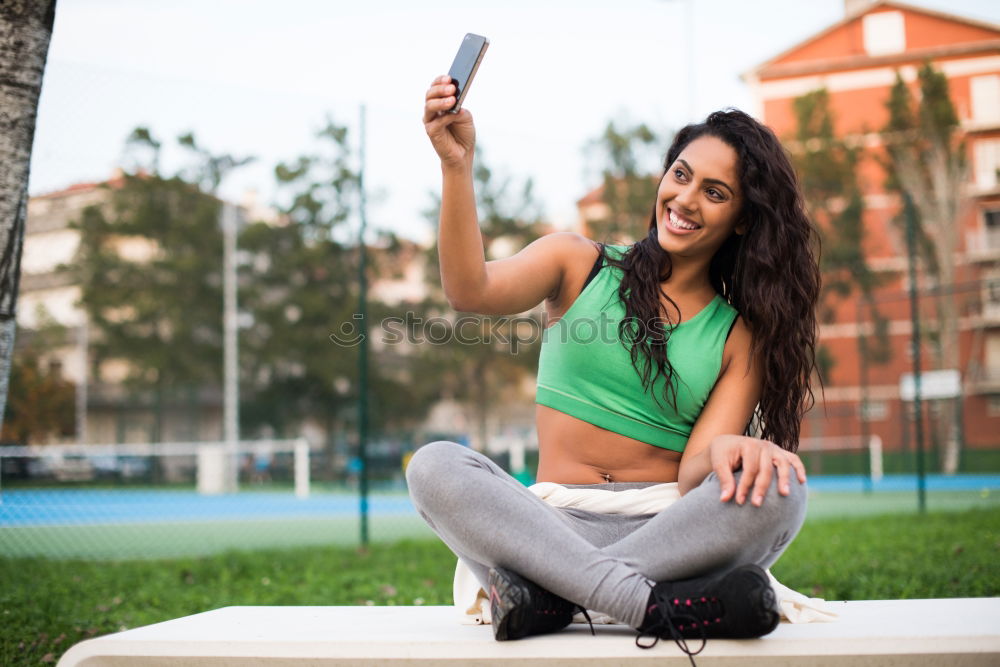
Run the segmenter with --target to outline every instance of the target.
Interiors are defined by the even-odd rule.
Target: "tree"
[[[957,116],[949,94],[947,77],[927,62],[918,72],[921,101],[915,102],[909,88],[898,73],[887,104],[890,118],[882,133],[887,154],[888,180],[887,189],[905,192],[913,202],[917,213],[917,234],[924,239],[923,247],[929,260],[925,266],[941,287],[946,289],[954,286],[961,215],[967,203],[963,191],[968,175],[965,144]],[[957,300],[950,298],[936,299],[937,333],[934,346],[938,369],[959,369],[959,317]],[[960,445],[953,403],[943,402],[942,418],[938,422],[940,440],[944,442],[943,470],[950,474],[958,469]]]
[[[52,435],[71,436],[75,433],[76,386],[62,377],[61,370],[46,363],[45,353],[64,342],[67,333],[65,328],[44,317],[38,329],[19,332],[19,345],[11,365],[11,387],[7,406],[8,418],[4,421],[0,441],[25,445],[43,443]]]
[[[240,292],[241,310],[250,314],[253,324],[241,333],[241,372],[244,382],[242,421],[251,430],[268,426],[281,436],[295,432],[303,419],[314,417],[324,420],[328,431],[332,431],[344,409],[353,402],[349,393],[357,386],[357,359],[354,350],[337,346],[328,339],[337,322],[353,322],[357,292],[348,249],[328,238],[316,238],[307,223],[292,220],[286,225],[272,225],[259,221],[248,225],[240,235],[240,249],[251,258],[241,269]]]
[[[589,233],[595,240],[613,243],[631,242],[645,237],[658,186],[657,156],[662,159],[662,139],[644,123],[620,129],[611,120],[598,139],[591,142],[589,150],[600,155],[602,184],[601,195],[607,213],[587,223]],[[653,171],[642,166],[647,164]]]
[[[797,120],[797,127],[791,152],[793,163],[797,170],[807,209],[822,238],[821,268],[823,275],[823,288],[820,301],[820,320],[828,322],[834,318],[834,298],[847,299],[857,292],[873,322],[873,336],[869,339],[859,334],[859,352],[865,361],[887,361],[891,353],[888,337],[888,323],[875,306],[873,293],[882,281],[869,265],[864,251],[865,233],[863,221],[864,201],[857,179],[857,169],[862,150],[836,137],[828,91],[820,88],[795,99],[793,105]],[[817,354],[817,365],[824,381],[829,381],[832,368],[836,361],[822,344]]]
[[[158,171],[160,142],[145,128],[137,128],[128,139],[129,148],[148,150],[151,155],[145,166],[132,173],[124,172],[120,180],[105,185],[108,194],[106,204],[86,208],[73,226],[81,232],[79,250],[70,268],[81,287],[81,303],[93,332],[90,346],[95,378],[100,379],[99,369],[105,360],[123,361],[128,372],[124,382],[131,396],[154,409],[153,441],[161,439],[163,401],[193,395],[196,388],[221,386],[222,332],[222,234],[219,224],[220,200],[179,176],[163,177]]]
[[[424,344],[417,362],[438,379],[434,383],[445,390],[445,397],[451,397],[471,407],[475,417],[478,447],[487,448],[489,419],[498,404],[510,399],[520,380],[534,373],[537,364],[540,336],[515,329],[517,321],[475,317],[470,314],[455,314],[448,306],[441,287],[437,243],[428,250],[427,261],[430,298],[420,307],[425,321],[434,316],[443,325],[447,321],[452,328],[440,336],[448,342],[440,345]],[[479,220],[487,260],[502,257],[528,244],[542,234],[541,213],[533,194],[533,184],[530,179],[517,186],[508,178],[500,178],[485,164],[482,147],[477,147],[474,175]],[[440,201],[436,199],[427,216],[436,229],[439,220]],[[542,324],[533,318],[519,322],[534,333],[540,333]]]
[[[268,430],[284,436],[296,432],[305,419],[320,422],[334,448],[347,444],[339,435],[354,430],[360,393],[358,340],[359,268],[360,250],[356,233],[351,230],[359,184],[347,128],[329,119],[318,132],[315,152],[278,165],[274,173],[282,190],[281,219],[278,223],[253,222],[242,231],[239,248],[246,257],[240,276],[241,308],[251,316],[254,324],[241,333],[242,371],[244,382],[242,421],[248,430]],[[437,387],[424,379],[425,369],[416,367],[417,360],[399,354],[396,347],[377,348],[372,339],[368,393],[370,433],[381,435],[403,430],[424,415]],[[391,235],[384,235],[368,248],[368,282],[398,268],[408,250]],[[380,302],[369,290],[367,312],[370,339],[376,338],[378,323],[399,312]]]
[[[422,347],[414,347],[411,343],[421,344],[414,338],[399,340],[408,316],[427,315],[427,301],[406,300],[389,304],[373,298],[370,290],[368,302],[369,331],[379,328],[380,344],[376,344],[374,334],[372,347],[374,354],[369,357],[373,372],[368,374],[372,398],[369,409],[370,422],[375,429],[408,431],[425,420],[430,409],[441,397],[442,387],[438,381],[442,371],[434,355],[421,354]],[[375,285],[377,280],[384,281],[406,279],[405,273],[416,263],[427,260],[428,256],[426,249],[411,242],[401,240],[390,232],[383,232],[378,242],[368,247],[369,285]],[[437,264],[430,270],[424,262],[424,269],[438,275]]]
[[[80,245],[70,269],[81,286],[81,303],[93,333],[90,348],[94,368],[91,376],[100,380],[100,366],[107,360],[123,361],[128,374],[124,381],[132,403],[153,409],[152,438],[155,442],[162,439],[165,402],[194,403],[199,389],[221,387],[222,363],[222,232],[219,222],[221,203],[213,194],[229,171],[249,162],[251,158],[216,155],[199,145],[191,132],[178,138],[178,145],[193,155],[193,162],[172,177],[160,173],[161,141],[146,127],[136,127],[126,140],[126,157],[132,169],[104,186],[107,194],[105,203],[85,209],[73,226],[80,231]]]
[[[196,183],[205,192],[216,194],[221,183],[228,174],[233,170],[253,162],[255,158],[251,156],[236,157],[231,154],[214,154],[197,142],[192,132],[188,132],[178,137],[178,144],[193,153],[196,158],[195,163],[189,167],[186,177],[187,182]]]
[[[347,128],[329,119],[317,133],[316,152],[276,166],[275,176],[286,200],[280,207],[282,221],[276,225],[256,221],[242,230],[239,247],[250,258],[241,269],[241,308],[250,314],[254,324],[241,334],[243,376],[245,383],[243,420],[250,429],[268,427],[281,435],[296,431],[303,420],[313,418],[320,420],[329,434],[351,419],[350,408],[357,403],[358,369],[357,350],[350,345],[339,346],[329,338],[339,323],[353,323],[358,304],[356,249],[344,242],[349,236],[347,225],[353,212],[359,177],[351,165],[352,157]]]
[[[39,96],[54,22],[56,0],[16,0],[0,3],[0,122],[0,426],[5,411],[16,327],[16,309],[22,247],[27,208],[27,187]]]

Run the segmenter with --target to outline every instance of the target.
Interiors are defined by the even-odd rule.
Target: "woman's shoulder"
[[[600,244],[579,233],[568,231],[556,231],[543,235],[534,242],[544,244],[554,250],[559,250],[571,253],[575,252],[592,251],[592,249],[598,248]]]
[[[562,267],[567,272],[572,272],[574,268],[584,265],[588,267],[596,258],[601,245],[577,232],[563,231],[547,233],[535,240],[531,245],[535,250],[550,258],[554,262]]]
[[[729,361],[735,358],[750,358],[753,342],[752,331],[745,320],[731,304],[720,299],[731,312],[733,319],[724,348],[724,365],[728,365]]]
[[[565,312],[582,290],[588,275],[599,256],[600,244],[578,233],[562,231],[547,234],[532,243],[548,259],[546,264],[558,266],[560,278],[556,287],[549,297],[548,309],[550,317],[559,317]]]

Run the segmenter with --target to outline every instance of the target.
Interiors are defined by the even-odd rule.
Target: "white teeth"
[[[681,229],[690,230],[694,230],[699,228],[699,226],[685,221],[681,221],[678,217],[675,212],[671,211],[669,213],[669,219],[673,226]]]

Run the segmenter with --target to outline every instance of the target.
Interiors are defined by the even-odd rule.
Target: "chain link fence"
[[[821,371],[825,379],[822,392],[817,391],[817,406],[805,416],[801,452],[812,475],[869,475],[874,459],[869,444],[877,439],[883,475],[917,473],[919,457],[927,474],[982,474],[1000,472],[1000,292],[1000,278],[988,277],[947,287],[923,287],[918,294],[921,384],[920,423],[914,398],[913,326],[908,292],[883,292],[871,301],[854,303],[855,321],[826,327],[821,340]],[[953,312],[950,324],[942,315]]]
[[[358,488],[360,461],[350,459],[337,473],[329,456],[301,441],[244,441],[235,445],[219,442],[110,445],[58,445],[38,447],[0,447],[0,556],[34,556],[50,558],[147,558],[214,553],[227,550],[331,544],[358,545],[360,538],[361,500]],[[371,541],[387,541],[432,535],[410,505],[402,477],[403,454],[392,456],[376,447],[366,517]],[[390,460],[397,468],[388,470]]]

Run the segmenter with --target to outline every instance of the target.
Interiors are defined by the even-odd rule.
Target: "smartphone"
[[[469,33],[465,36],[449,71],[452,82],[456,87],[456,104],[449,111],[457,114],[461,109],[462,104],[489,44],[489,39],[479,35]]]

